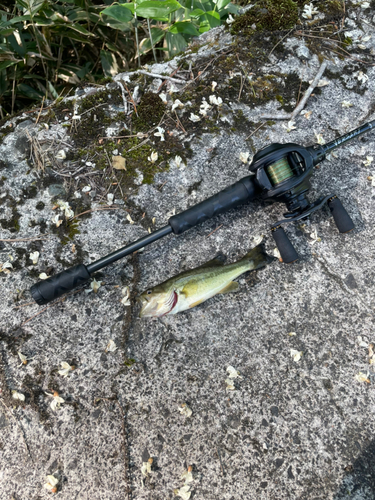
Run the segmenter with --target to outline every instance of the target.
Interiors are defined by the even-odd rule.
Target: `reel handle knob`
[[[340,233],[346,233],[354,229],[355,226],[352,220],[340,201],[337,197],[338,196],[334,196],[328,200],[328,206],[333,216],[336,225]]]
[[[289,239],[286,233],[282,227],[277,228],[272,230],[272,234],[275,241],[283,262],[287,264],[295,262],[299,258],[298,254]]]

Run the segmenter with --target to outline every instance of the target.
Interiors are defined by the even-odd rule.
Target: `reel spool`
[[[354,224],[347,212],[336,195],[323,196],[311,204],[307,198],[307,194],[311,186],[310,179],[313,173],[313,167],[325,158],[326,152],[333,148],[332,143],[322,146],[317,145],[306,148],[293,143],[283,144],[275,143],[258,152],[254,157],[250,169],[255,175],[256,182],[261,190],[261,198],[266,201],[273,202],[285,202],[288,211],[284,215],[285,219],[279,221],[271,227],[272,234],[283,261],[288,264],[298,260],[298,255],[284,230],[282,225],[306,218],[316,211],[320,209],[327,203],[337,227],[341,233],[349,232],[354,228]]]

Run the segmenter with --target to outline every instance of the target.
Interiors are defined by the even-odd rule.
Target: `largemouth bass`
[[[139,296],[142,307],[139,317],[159,317],[174,314],[194,307],[198,305],[217,294],[222,294],[235,291],[239,288],[239,284],[233,280],[245,272],[263,267],[269,262],[270,258],[264,252],[261,244],[249,251],[241,260],[225,266],[219,259],[214,259],[197,268],[186,271],[173,277],[149,290],[144,292]]]

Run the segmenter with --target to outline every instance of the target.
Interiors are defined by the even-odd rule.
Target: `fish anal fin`
[[[231,282],[218,292],[216,293],[220,294],[224,294],[233,292],[237,291],[239,287],[239,283],[234,281],[231,281]]]

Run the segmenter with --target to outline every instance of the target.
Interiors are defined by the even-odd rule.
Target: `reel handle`
[[[287,264],[295,262],[299,258],[298,254],[289,239],[286,233],[283,228],[280,226],[276,228],[277,229],[272,228],[272,235],[276,243],[276,245],[280,253],[283,262]]]
[[[328,206],[332,214],[335,223],[340,233],[345,233],[349,232],[354,229],[355,225],[339,199],[337,196],[334,196],[328,200]]]

